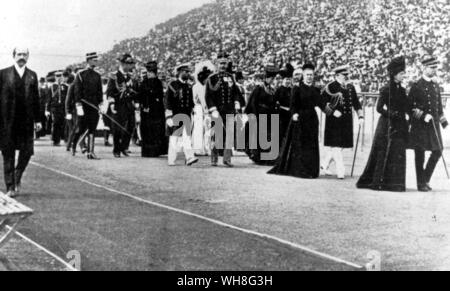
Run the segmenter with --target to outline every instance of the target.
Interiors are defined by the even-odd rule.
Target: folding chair
[[[2,248],[9,240],[15,232],[18,226],[26,219],[33,214],[33,210],[13,199],[0,192],[0,233],[3,233],[3,229],[7,232],[0,238],[0,248]]]

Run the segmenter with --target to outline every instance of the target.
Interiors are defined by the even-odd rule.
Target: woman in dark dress
[[[246,131],[247,135],[246,142],[246,153],[253,162],[259,165],[274,165],[276,160],[266,160],[261,157],[261,153],[267,153],[271,152],[271,149],[262,149],[260,142],[260,122],[262,122],[264,115],[266,120],[263,121],[267,123],[267,141],[272,141],[272,126],[271,121],[272,115],[277,114],[276,108],[275,91],[273,87],[273,82],[278,70],[273,66],[267,66],[263,85],[257,86],[253,91],[249,99],[245,112],[249,117],[249,122],[246,126]],[[258,124],[258,129],[251,132],[249,124]],[[251,148],[251,145],[257,145],[257,148]]]
[[[320,171],[319,131],[319,121],[316,106],[324,110],[325,107],[322,101],[320,90],[313,85],[315,67],[307,63],[303,68],[303,80],[299,86],[295,86],[292,92],[292,101],[291,106],[292,120],[288,128],[287,135],[282,148],[280,157],[275,167],[268,173],[308,179],[314,179],[319,177]]]
[[[168,140],[166,136],[165,113],[163,101],[164,97],[163,86],[162,82],[157,77],[157,62],[149,62],[146,66],[148,73],[148,77],[144,79],[139,88],[139,101],[142,107],[141,114],[141,123],[142,147],[142,157],[146,157],[150,158],[165,155],[168,153]]]
[[[407,120],[408,104],[406,92],[401,83],[405,76],[405,57],[398,57],[393,60],[388,67],[390,82],[388,85],[381,89],[380,96],[377,106],[377,110],[381,115],[378,124],[371,153],[365,170],[357,184],[357,188],[369,189],[383,191],[404,192],[406,189],[405,183],[406,177],[406,151],[408,135],[408,122]]]

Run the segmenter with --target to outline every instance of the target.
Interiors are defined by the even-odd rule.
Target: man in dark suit
[[[34,131],[40,131],[43,127],[40,118],[39,88],[37,74],[26,67],[29,56],[29,50],[22,48],[15,48],[13,54],[15,62],[14,66],[4,69],[0,71],[0,150],[2,151],[4,166],[4,176],[7,189],[7,195],[14,198],[20,191],[21,179],[26,168],[34,152]],[[16,151],[19,151],[18,162],[17,167],[15,163]]]

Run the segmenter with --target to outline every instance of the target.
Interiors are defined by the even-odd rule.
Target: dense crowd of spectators
[[[169,75],[177,63],[194,62],[213,58],[220,49],[231,54],[236,68],[251,75],[262,70],[266,57],[273,56],[280,67],[288,61],[295,67],[307,62],[312,62],[318,66],[318,85],[322,85],[331,80],[333,68],[343,64],[350,64],[352,68],[351,78],[361,91],[377,91],[386,81],[386,67],[391,58],[400,54],[407,56],[409,81],[414,81],[420,75],[420,58],[427,53],[437,56],[442,64],[438,71],[438,81],[450,91],[450,0],[217,0],[157,26],[144,37],[125,40],[115,45],[112,50],[104,55],[101,65],[107,72],[115,69],[117,55],[127,51],[143,61],[157,60],[163,74]]]

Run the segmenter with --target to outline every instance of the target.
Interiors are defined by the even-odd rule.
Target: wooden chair
[[[33,210],[13,199],[0,192],[0,233],[5,233],[0,239],[0,248],[2,248],[9,240],[15,232],[18,226],[26,219],[33,214]]]

